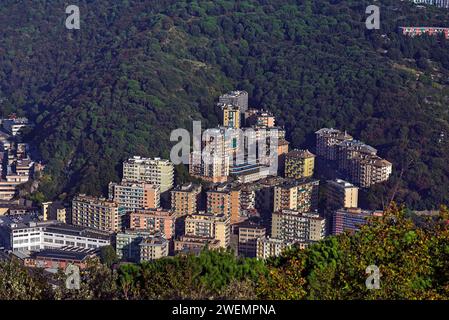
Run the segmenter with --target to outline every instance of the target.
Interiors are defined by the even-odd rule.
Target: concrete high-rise
[[[160,192],[163,193],[171,189],[174,183],[174,165],[169,160],[165,160],[158,158],[151,159],[149,158],[144,158],[135,156],[135,157],[129,159],[123,163],[123,179],[129,181],[138,182],[142,182],[158,186],[160,187]]]

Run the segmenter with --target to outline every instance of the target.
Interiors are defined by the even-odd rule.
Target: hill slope
[[[41,188],[47,197],[80,191],[94,193],[103,191],[108,182],[119,178],[120,162],[131,154],[168,156],[170,130],[178,127],[189,128],[191,119],[201,119],[209,126],[218,124],[213,102],[221,92],[236,87],[249,91],[252,105],[271,109],[286,127],[293,146],[314,147],[313,131],[326,125],[345,129],[356,137],[378,148],[382,156],[393,162],[395,174],[389,183],[370,190],[363,199],[369,206],[379,206],[394,194],[397,200],[415,208],[433,208],[448,202],[449,158],[447,137],[449,130],[447,107],[449,70],[449,43],[438,37],[405,38],[396,32],[399,25],[444,25],[449,19],[449,11],[435,8],[419,9],[406,2],[381,1],[381,31],[370,31],[365,28],[365,9],[370,1],[307,0],[183,1],[104,1],[100,4],[89,1],[80,1],[82,20],[80,32],[64,29],[64,1],[25,1],[20,5],[8,0],[0,7],[0,82],[1,116],[16,111],[29,115],[37,124],[32,136],[41,156],[48,164],[47,174]]]

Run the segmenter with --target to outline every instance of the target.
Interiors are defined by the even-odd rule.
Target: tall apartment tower
[[[358,190],[359,188],[348,182],[340,179],[336,179],[327,181],[326,187],[327,191],[326,195],[327,197],[328,206],[330,209],[353,208],[358,208]]]
[[[318,241],[324,238],[325,234],[325,219],[314,213],[302,213],[292,210],[281,210],[283,211],[274,212],[272,219],[272,237],[278,239],[296,242],[301,242]]]
[[[232,189],[229,185],[217,185],[214,189],[207,191],[207,208],[206,210],[208,214],[219,215],[224,215],[231,218],[231,223],[235,223],[239,221],[240,213],[240,190],[236,190]]]
[[[191,175],[195,176],[207,181],[215,183],[227,181],[230,170],[230,164],[234,147],[229,142],[229,137],[226,136],[226,128],[220,127],[222,128],[208,129],[203,135],[202,140],[201,151],[193,151],[190,156],[189,167],[189,171]]]
[[[248,109],[248,92],[244,91],[231,91],[219,97],[219,104],[228,104],[241,107],[240,108],[240,112],[243,113]]]
[[[152,184],[133,182],[124,180],[120,183],[115,183],[111,182],[109,185],[109,199],[115,201],[122,207],[126,208],[127,211],[134,211],[140,209],[160,208],[160,187]]]
[[[346,133],[336,129],[330,128],[324,128],[315,132],[316,136],[316,149],[317,155],[325,159],[330,160],[337,160],[337,145],[345,141],[353,140],[353,137]]]
[[[163,193],[171,189],[174,183],[174,165],[168,160],[157,158],[152,159],[135,156],[135,157],[129,159],[123,163],[123,180],[142,182],[155,185],[160,187],[160,192]]]
[[[319,180],[307,179],[302,180],[288,180],[274,187],[274,195],[273,212],[280,211],[285,209],[298,211],[303,213],[317,210],[318,206],[318,198]]]
[[[227,248],[230,244],[230,218],[223,215],[219,216],[203,213],[199,213],[186,217],[185,224],[185,236],[193,236],[200,237],[206,239],[214,239],[219,241],[219,245],[223,248]]]
[[[120,231],[122,227],[122,218],[125,212],[116,202],[102,198],[93,197],[80,194],[73,199],[72,204],[72,224],[75,225],[87,227],[103,231],[116,232]]]
[[[314,170],[315,159],[315,155],[308,150],[294,150],[286,154],[285,159],[285,177],[295,179],[308,178],[313,176]]]
[[[177,187],[171,191],[171,209],[180,216],[191,215],[197,212],[199,199],[202,190],[201,185],[196,185],[191,183],[180,186]]]

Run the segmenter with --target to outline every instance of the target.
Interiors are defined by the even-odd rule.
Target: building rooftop
[[[316,156],[308,150],[300,150],[296,149],[291,151],[285,156],[289,157],[300,158],[313,158]]]
[[[56,249],[44,249],[40,251],[31,253],[29,257],[32,259],[41,259],[60,260],[77,261],[81,262],[88,258],[94,257],[98,255],[98,249],[92,249],[82,248],[76,247],[66,246]]]
[[[334,180],[329,180],[326,182],[330,184],[339,185],[340,187],[347,188],[358,188],[352,184],[351,183],[341,179],[336,179]]]
[[[337,129],[331,128],[323,128],[315,132],[315,134],[323,136],[340,138],[341,139],[353,139],[351,138],[353,137],[346,132],[347,131],[343,132]]]

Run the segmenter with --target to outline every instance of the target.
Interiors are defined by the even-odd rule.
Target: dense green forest
[[[231,252],[203,251],[199,256],[187,255],[166,258],[141,264],[123,264],[116,268],[93,261],[81,274],[80,290],[65,290],[65,277],[62,272],[51,282],[57,286],[53,289],[48,280],[49,276],[35,269],[31,272],[16,262],[0,262],[0,299],[192,299],[296,299],[316,300],[427,299],[449,299],[449,210],[444,206],[438,217],[417,219],[418,225],[406,215],[406,210],[392,205],[383,218],[379,218],[373,223],[362,227],[361,231],[353,235],[345,234],[328,238],[303,250],[294,247],[279,257],[266,261],[238,258]],[[366,285],[366,267],[376,265],[380,272],[379,289],[368,289]]]
[[[169,135],[171,128],[191,128],[191,120],[203,120],[203,126],[214,126],[219,122],[214,104],[220,93],[235,88],[248,90],[252,106],[272,110],[287,130],[288,139],[297,147],[314,147],[314,131],[325,126],[337,127],[378,148],[381,155],[394,163],[394,175],[388,183],[373,188],[363,197],[369,206],[376,207],[394,195],[396,200],[416,209],[435,208],[449,200],[447,184],[449,180],[448,120],[449,42],[442,37],[407,38],[398,33],[397,26],[408,25],[448,26],[449,10],[434,8],[418,8],[407,1],[376,1],[381,8],[381,30],[367,30],[365,9],[373,1],[357,0],[277,0],[157,1],[151,0],[77,1],[81,9],[81,30],[68,30],[64,27],[66,0],[23,1],[3,0],[0,10],[0,117],[14,112],[28,116],[37,124],[29,136],[47,167],[40,188],[40,197],[52,198],[80,191],[95,194],[104,192],[109,181],[119,179],[122,160],[131,155],[168,156],[170,149]]]

